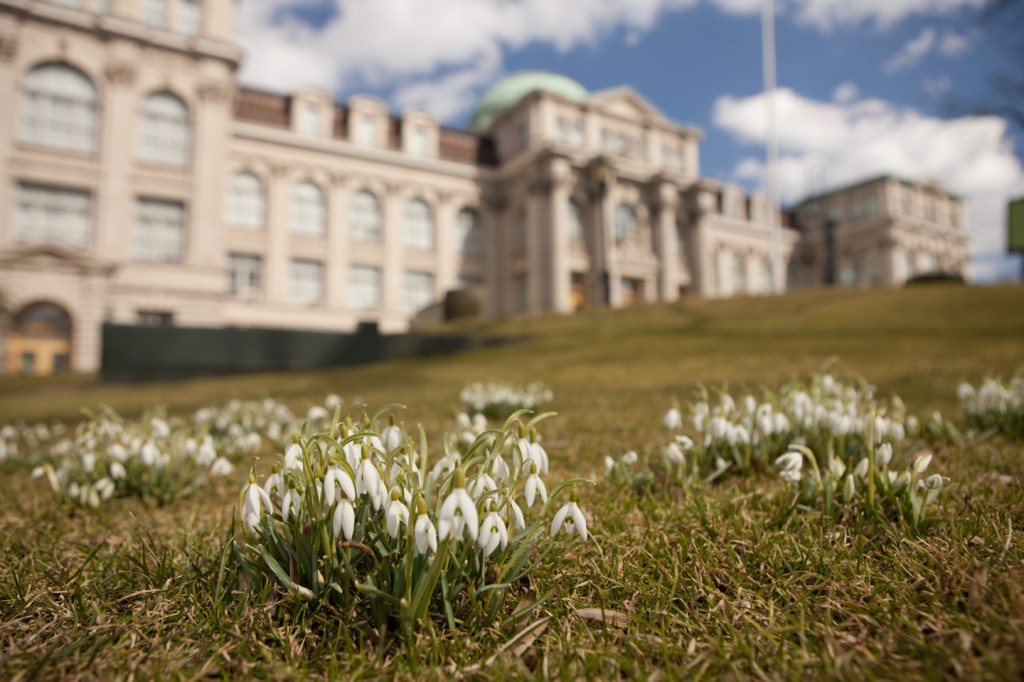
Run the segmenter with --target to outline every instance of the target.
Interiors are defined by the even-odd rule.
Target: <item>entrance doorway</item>
[[[46,375],[69,370],[72,346],[72,329],[71,318],[63,308],[51,303],[42,302],[28,305],[16,315],[7,340],[7,370],[9,374]]]

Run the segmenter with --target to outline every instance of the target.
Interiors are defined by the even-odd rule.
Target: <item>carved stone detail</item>
[[[104,73],[109,83],[113,85],[127,87],[134,84],[137,74],[136,68],[129,64],[124,62],[110,63],[106,68]]]
[[[199,98],[203,101],[215,104],[226,104],[231,100],[232,94],[231,89],[218,83],[204,83],[199,86],[198,91]]]

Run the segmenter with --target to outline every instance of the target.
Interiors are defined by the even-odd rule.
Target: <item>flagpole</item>
[[[772,292],[778,294],[784,290],[784,281],[781,270],[780,217],[780,195],[778,177],[778,160],[779,152],[775,113],[776,65],[773,0],[763,0],[762,11],[762,55],[766,117],[766,164],[765,183],[770,205],[770,236],[771,282]]]

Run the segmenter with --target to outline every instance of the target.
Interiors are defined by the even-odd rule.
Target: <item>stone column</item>
[[[349,179],[345,176],[336,174],[331,177],[328,189],[329,194],[327,203],[328,213],[326,242],[325,273],[326,303],[329,308],[336,309],[346,308],[346,291],[349,266],[348,252],[349,236],[349,218],[351,214],[352,188]]]
[[[382,222],[384,227],[383,246],[383,258],[381,279],[382,291],[380,313],[390,317],[404,317],[403,303],[404,251],[404,221],[406,197],[400,185],[392,184],[387,187],[383,210]]]
[[[266,251],[264,255],[266,286],[266,299],[268,303],[281,304],[287,302],[288,293],[289,259],[290,209],[294,180],[286,166],[276,165],[272,167],[268,191]]]
[[[507,287],[509,251],[504,241],[505,233],[503,222],[507,214],[507,200],[504,195],[494,195],[484,196],[481,205],[480,218],[483,235],[485,266],[485,308],[489,316],[496,317],[506,314],[505,300]]]
[[[660,262],[659,293],[660,300],[671,302],[678,300],[679,279],[679,253],[676,229],[676,214],[678,202],[677,188],[669,183],[660,183],[657,188],[657,199],[656,218],[654,226],[658,247],[658,257]]]
[[[434,299],[442,301],[446,292],[457,288],[458,283],[457,264],[458,246],[456,242],[457,218],[459,206],[453,194],[446,192],[439,196],[434,212],[435,220],[435,256],[436,262]]]
[[[7,33],[9,29],[5,27],[4,32],[0,33],[0,92],[7,93],[7,99],[0,108],[0,169],[10,169],[10,152],[21,125],[14,115],[17,108],[13,103],[21,100],[21,92],[16,89],[18,42],[15,33]],[[8,177],[0,185],[0,216],[4,216],[0,223],[0,244],[6,244],[10,242],[11,218],[14,214],[13,202],[16,200],[14,196],[12,178]]]
[[[93,241],[98,258],[105,261],[123,262],[132,260],[135,242],[136,200],[131,191],[129,179],[135,165],[138,145],[140,119],[139,110],[140,103],[136,87],[137,72],[133,64],[123,61],[110,63],[103,72],[107,84],[97,113],[100,121],[98,154],[100,159],[98,193],[93,197],[96,219]]]
[[[229,135],[231,91],[230,86],[217,83],[205,83],[198,88],[199,96],[192,119],[193,128],[191,144],[193,184],[190,231],[188,235],[188,250],[187,263],[207,267],[223,267],[224,250],[223,245],[224,206],[227,177],[227,146]]]
[[[538,312],[544,309],[542,298],[543,282],[548,274],[544,265],[544,252],[547,246],[545,234],[547,225],[546,206],[549,189],[546,182],[534,182],[528,188],[526,204],[527,231],[525,253],[526,271],[526,311],[530,313]]]
[[[568,222],[571,177],[567,161],[559,158],[551,169],[552,181],[548,196],[549,228],[545,245],[549,255],[548,269],[550,280],[548,290],[547,309],[562,313],[572,312],[571,281],[572,273],[569,259],[570,241]]]

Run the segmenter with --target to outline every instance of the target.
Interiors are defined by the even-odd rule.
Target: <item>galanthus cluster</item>
[[[780,476],[796,493],[790,513],[800,505],[820,507],[826,514],[841,515],[847,510],[860,509],[871,515],[900,517],[915,531],[924,523],[926,509],[936,498],[949,479],[937,473],[926,474],[934,456],[929,452],[917,453],[908,451],[895,458],[892,443],[881,443],[851,465],[827,452],[818,455],[803,445],[794,445],[774,462]]]
[[[524,409],[533,411],[553,401],[553,392],[543,382],[534,382],[524,387],[500,382],[477,382],[465,386],[460,393],[460,401],[465,412],[471,415],[477,413],[483,414],[486,419],[503,421],[516,411]]]
[[[285,405],[270,398],[259,400],[232,400],[222,406],[201,408],[193,415],[193,423],[196,430],[210,433],[226,451],[250,455],[258,453],[266,443],[275,448],[282,447],[284,440],[297,432],[313,432],[327,428],[336,408],[343,404],[343,400],[334,393],[326,397],[323,405],[311,405],[303,418],[298,417]]]
[[[33,477],[45,477],[56,495],[82,506],[96,507],[115,496],[135,495],[161,504],[188,495],[204,483],[206,474],[224,476],[232,474],[233,464],[221,455],[209,433],[193,433],[182,421],[168,418],[158,411],[145,415],[138,421],[126,420],[111,409],[104,409],[79,425],[73,437],[56,443],[48,456],[48,461],[33,470]]]
[[[529,571],[536,559],[529,550],[564,530],[588,539],[586,518],[578,506],[574,478],[549,491],[543,477],[549,472],[549,458],[536,433],[537,418],[524,424],[522,412],[514,414],[502,427],[485,431],[464,452],[449,448],[431,464],[424,439],[415,440],[390,416],[385,426],[381,414],[356,420],[341,418],[339,409],[328,430],[308,436],[296,435],[261,485],[253,474],[241,493],[240,514],[245,533],[242,543],[243,568],[252,576],[263,576],[301,597],[366,606],[377,625],[398,622],[405,630],[431,615],[445,615],[451,625],[455,616],[494,618],[506,591]],[[553,515],[547,510],[565,487],[572,487],[570,500]]]
[[[848,460],[865,455],[868,447],[867,434],[872,432],[876,443],[887,442],[899,446],[919,430],[918,419],[907,416],[902,402],[896,397],[889,401],[877,400],[872,387],[866,384],[846,385],[827,373],[814,376],[808,383],[792,382],[776,394],[767,393],[760,399],[749,393],[736,398],[723,389],[713,400],[705,390],[685,419],[676,404],[664,416],[663,423],[669,429],[680,432],[686,440],[670,443],[664,450],[666,465],[678,469],[682,463],[689,475],[704,476],[727,469],[742,472],[766,465],[783,453],[791,442],[800,442],[816,450],[833,447],[840,458]]]
[[[1006,383],[994,377],[987,377],[977,388],[966,382],[960,384],[956,393],[963,407],[968,425],[984,429],[995,428],[1008,437],[1024,438],[1024,367],[1020,367]]]

